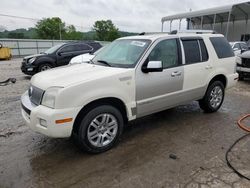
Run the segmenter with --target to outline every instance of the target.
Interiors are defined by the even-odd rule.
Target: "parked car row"
[[[69,63],[72,58],[81,54],[86,54],[93,53],[100,49],[102,47],[100,43],[96,42],[92,41],[94,42],[79,42],[63,43],[55,46],[47,50],[43,53],[29,56],[23,58],[23,61],[21,67],[22,72],[28,75],[33,75],[39,72],[41,72],[55,67],[62,66],[69,64]]]
[[[238,74],[239,72],[239,80],[244,80],[246,78],[250,78],[250,48],[247,44],[246,42],[231,42],[230,44],[233,50],[236,57],[237,69]]]

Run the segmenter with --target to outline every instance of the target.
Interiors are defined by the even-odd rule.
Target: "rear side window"
[[[201,39],[182,39],[183,47],[184,47],[185,55],[186,64],[200,63],[201,62],[208,61],[208,54],[204,41]]]
[[[210,37],[210,40],[216,52],[219,59],[231,57],[235,56],[234,55],[233,51],[230,45],[226,39],[227,38],[221,37]]]
[[[84,44],[82,44],[78,45],[79,52],[80,51],[88,51],[93,49],[89,46]]]
[[[201,61],[200,56],[201,58],[200,52],[199,45],[197,40],[184,40],[183,43],[184,48],[185,52],[185,56],[186,64],[188,64],[197,63]]]

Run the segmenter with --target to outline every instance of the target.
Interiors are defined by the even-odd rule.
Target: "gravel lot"
[[[227,92],[224,104],[220,111],[214,114],[204,114],[199,108],[197,102],[192,103],[146,117],[131,123],[125,131],[122,139],[118,146],[108,152],[97,155],[89,155],[79,150],[70,139],[52,139],[31,131],[23,122],[20,111],[20,95],[28,88],[30,77],[23,75],[20,70],[21,59],[14,59],[10,61],[0,61],[0,82],[12,76],[18,79],[16,83],[5,86],[0,86],[0,188],[11,187],[109,187],[226,187],[250,187],[250,182],[239,177],[228,168],[225,161],[225,154],[227,150],[234,141],[245,133],[236,126],[236,122],[240,116],[250,113],[250,81],[239,82],[237,86]],[[238,144],[230,155],[230,160],[241,172],[250,177],[250,135]],[[177,160],[169,158],[169,154],[176,154]]]

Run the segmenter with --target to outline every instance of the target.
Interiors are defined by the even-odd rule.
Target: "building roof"
[[[215,20],[216,23],[221,22],[227,22],[228,20],[228,15],[230,11],[231,13],[231,20],[237,21],[238,20],[243,20],[250,19],[250,1],[242,3],[212,8],[196,11],[192,11],[190,12],[173,15],[167,16],[162,18],[162,22],[175,20],[186,19],[191,19],[194,21],[200,21],[202,16],[203,18],[203,24],[207,24],[215,22],[214,21],[213,19],[215,14],[217,15]]]

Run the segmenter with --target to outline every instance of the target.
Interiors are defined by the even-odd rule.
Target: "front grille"
[[[32,103],[36,105],[40,105],[44,92],[43,90],[38,88],[34,86],[30,86],[29,90],[28,91],[29,96]]]
[[[250,68],[250,59],[242,58],[242,67],[249,68]]]

